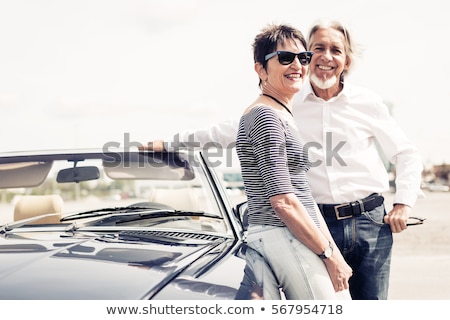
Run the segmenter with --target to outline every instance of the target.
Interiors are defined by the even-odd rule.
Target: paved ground
[[[425,199],[419,199],[412,214],[428,218],[423,225],[410,227],[406,231],[394,235],[394,249],[392,263],[389,300],[446,300],[450,299],[450,192],[428,192]],[[387,194],[386,199],[388,206],[392,203],[392,197]]]

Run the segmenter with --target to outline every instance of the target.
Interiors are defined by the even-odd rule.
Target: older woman
[[[348,298],[348,281],[353,272],[336,246],[311,194],[306,174],[310,164],[299,140],[298,133],[291,111],[294,96],[302,87],[312,54],[306,51],[306,42],[301,32],[288,25],[269,25],[256,36],[253,45],[255,70],[259,78],[259,84],[262,92],[246,110],[240,120],[236,143],[236,149],[240,162],[249,207],[248,218],[248,245],[250,249],[247,258],[248,264],[266,299],[266,291],[279,285],[282,289],[287,299],[325,299]],[[270,276],[260,274],[262,270],[270,270]],[[335,293],[345,290],[345,295]],[[269,279],[274,283],[263,283]]]

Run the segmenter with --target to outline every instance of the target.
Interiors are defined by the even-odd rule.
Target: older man
[[[310,29],[308,48],[314,53],[309,68],[309,83],[305,84],[294,105],[294,114],[303,142],[309,146],[309,154],[314,167],[309,172],[309,179],[314,198],[318,204],[336,242],[353,270],[353,275],[350,281],[350,291],[353,299],[387,299],[392,246],[392,232],[400,232],[406,229],[407,220],[420,192],[422,162],[416,149],[397,125],[380,97],[367,89],[351,85],[344,80],[354,58],[355,49],[348,31],[343,24],[333,21],[319,21]],[[378,142],[384,154],[396,167],[396,191],[393,208],[386,215],[381,193],[387,191],[389,187],[388,174],[376,148]]]

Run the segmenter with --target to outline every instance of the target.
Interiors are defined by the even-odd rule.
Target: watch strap
[[[331,255],[333,251],[333,245],[331,241],[329,241],[329,247],[324,250],[322,254],[318,254],[319,257],[324,260],[324,259],[328,259]],[[327,251],[329,251],[329,255],[327,255]]]

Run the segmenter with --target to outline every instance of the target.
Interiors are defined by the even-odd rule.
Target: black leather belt
[[[352,202],[340,204],[317,204],[322,213],[324,217],[334,217],[338,220],[346,219],[355,216],[361,215],[363,212],[370,211],[383,204],[385,198],[379,194],[375,193],[363,199]]]

